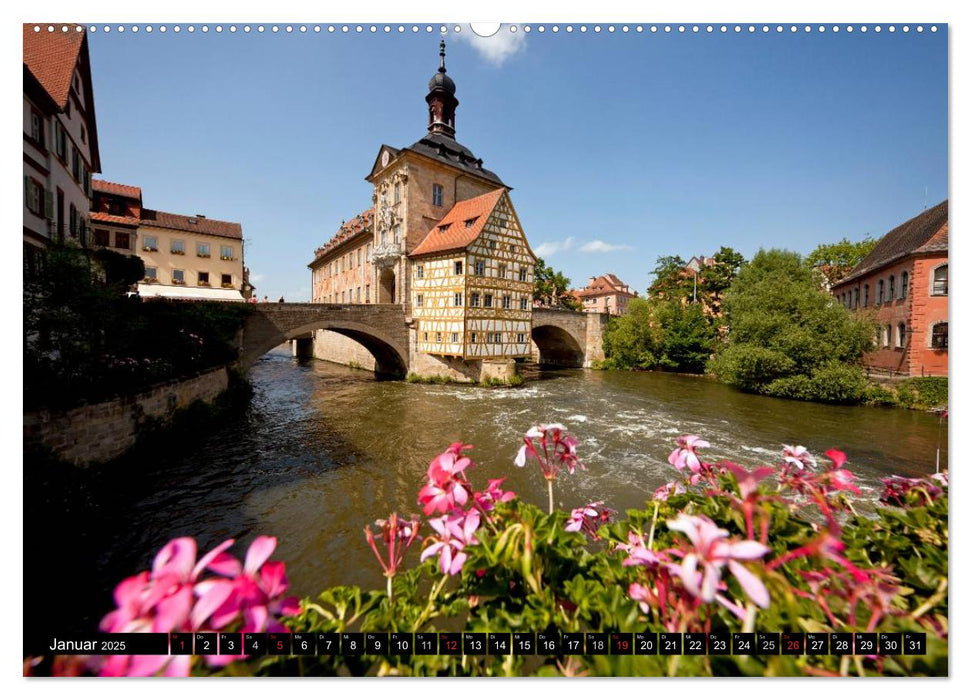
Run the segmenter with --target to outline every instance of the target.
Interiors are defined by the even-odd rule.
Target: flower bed
[[[299,602],[282,598],[288,586],[282,565],[266,561],[276,541],[257,537],[243,565],[225,553],[231,540],[196,562],[192,540],[174,540],[156,557],[154,569],[120,583],[114,594],[119,607],[102,621],[102,630],[219,630],[317,632],[467,631],[472,632],[731,632],[770,631],[839,632],[926,632],[926,656],[596,656],[404,656],[390,655],[237,658],[171,657],[151,662],[115,657],[89,659],[87,668],[102,674],[183,673],[317,675],[808,675],[947,675],[948,488],[946,472],[926,479],[885,478],[882,505],[867,517],[853,506],[867,504],[842,452],[832,449],[819,461],[802,446],[784,446],[777,464],[749,469],[731,462],[707,463],[701,453],[709,444],[697,436],[682,436],[668,459],[678,477],[657,490],[644,510],[629,510],[623,520],[601,502],[580,504],[569,513],[553,510],[555,481],[586,467],[578,455],[579,441],[560,425],[541,425],[528,430],[514,464],[521,469],[535,462],[550,494],[545,511],[519,499],[497,479],[475,485],[471,446],[456,442],[431,462],[417,500],[424,517],[393,514],[363,531],[387,582],[382,592],[341,585]],[[405,565],[420,550],[416,566]]]

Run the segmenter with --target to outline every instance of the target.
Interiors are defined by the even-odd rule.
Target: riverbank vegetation
[[[138,392],[154,384],[169,381],[233,362],[236,358],[235,337],[250,310],[245,304],[184,303],[160,300],[145,301],[125,295],[128,288],[144,276],[143,262],[136,256],[125,256],[109,251],[90,252],[79,248],[65,246],[48,249],[43,268],[36,278],[24,280],[24,408],[65,408]]]
[[[862,355],[873,345],[873,327],[870,321],[838,304],[819,284],[813,271],[797,253],[780,250],[760,250],[750,263],[743,266],[724,297],[724,321],[729,330],[724,342],[718,346],[708,368],[718,379],[742,390],[785,398],[852,404],[863,400],[868,385],[861,366]]]
[[[712,257],[711,264],[694,271],[686,267],[687,263],[678,256],[659,257],[654,271],[655,279],[648,291],[648,297],[631,299],[626,315],[612,317],[604,331],[603,346],[606,360],[597,364],[598,369],[668,370],[691,373],[703,373],[717,341],[727,331],[721,319],[723,299],[745,259],[731,248],[723,247]]]
[[[914,377],[893,383],[872,383],[867,386],[864,395],[864,401],[869,405],[882,406],[901,407],[919,410],[937,410],[946,409],[949,403],[948,392],[948,377]]]
[[[533,299],[548,308],[559,308],[582,312],[582,304],[573,296],[568,293],[570,288],[571,280],[560,271],[555,270],[541,258],[537,258],[534,268],[534,286]]]
[[[416,501],[423,516],[392,515],[362,529],[387,584],[380,590],[364,590],[350,582],[299,600],[289,596],[285,564],[268,560],[277,544],[273,537],[256,537],[242,563],[229,553],[235,542],[228,540],[198,560],[192,538],[173,539],[156,557],[152,569],[122,581],[115,591],[116,608],[101,620],[102,631],[284,631],[307,633],[472,632],[727,633],[755,631],[909,633],[926,634],[926,655],[909,655],[877,650],[866,654],[741,655],[606,655],[539,649],[536,654],[396,654],[385,645],[380,653],[273,657],[56,657],[51,672],[111,675],[215,675],[728,676],[896,676],[948,674],[948,481],[946,472],[923,478],[884,478],[879,508],[865,497],[844,453],[833,449],[818,458],[800,446],[784,446],[776,463],[749,468],[730,462],[709,462],[703,454],[709,443],[697,436],[681,436],[668,458],[673,481],[657,489],[643,509],[628,510],[624,519],[602,502],[579,503],[568,513],[553,509],[552,495],[558,481],[594,465],[581,462],[578,440],[559,424],[533,426],[525,435],[514,464],[545,480],[552,498],[543,507],[524,502],[502,486],[504,479],[478,479],[470,445],[455,443],[431,461]],[[30,658],[24,668],[43,668],[43,661]]]
[[[408,383],[442,385],[449,384],[477,385],[491,387],[515,387],[522,386],[525,382],[524,378],[517,373],[508,379],[504,379],[497,377],[486,377],[483,381],[479,382],[468,380],[460,380],[448,375],[442,375],[438,374],[430,375],[421,375],[414,372],[409,372],[405,379]]]

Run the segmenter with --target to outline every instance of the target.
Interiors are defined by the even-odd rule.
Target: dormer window
[[[438,227],[440,231],[444,232],[448,230],[450,228],[451,224],[452,223],[445,223],[447,224],[443,224]]]
[[[470,228],[475,224],[479,217],[477,216],[464,220],[465,228]]]

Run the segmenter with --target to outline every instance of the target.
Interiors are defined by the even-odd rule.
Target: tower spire
[[[443,134],[449,137],[454,137],[455,131],[455,110],[459,103],[455,95],[456,89],[454,81],[446,75],[445,58],[445,39],[443,34],[439,46],[440,64],[438,70],[431,78],[428,85],[429,91],[425,99],[428,106],[429,119],[428,130],[430,134]]]

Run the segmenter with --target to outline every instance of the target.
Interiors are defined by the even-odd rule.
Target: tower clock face
[[[381,161],[382,167],[386,167],[388,164],[390,159],[390,155],[388,151],[384,151],[381,157]]]

